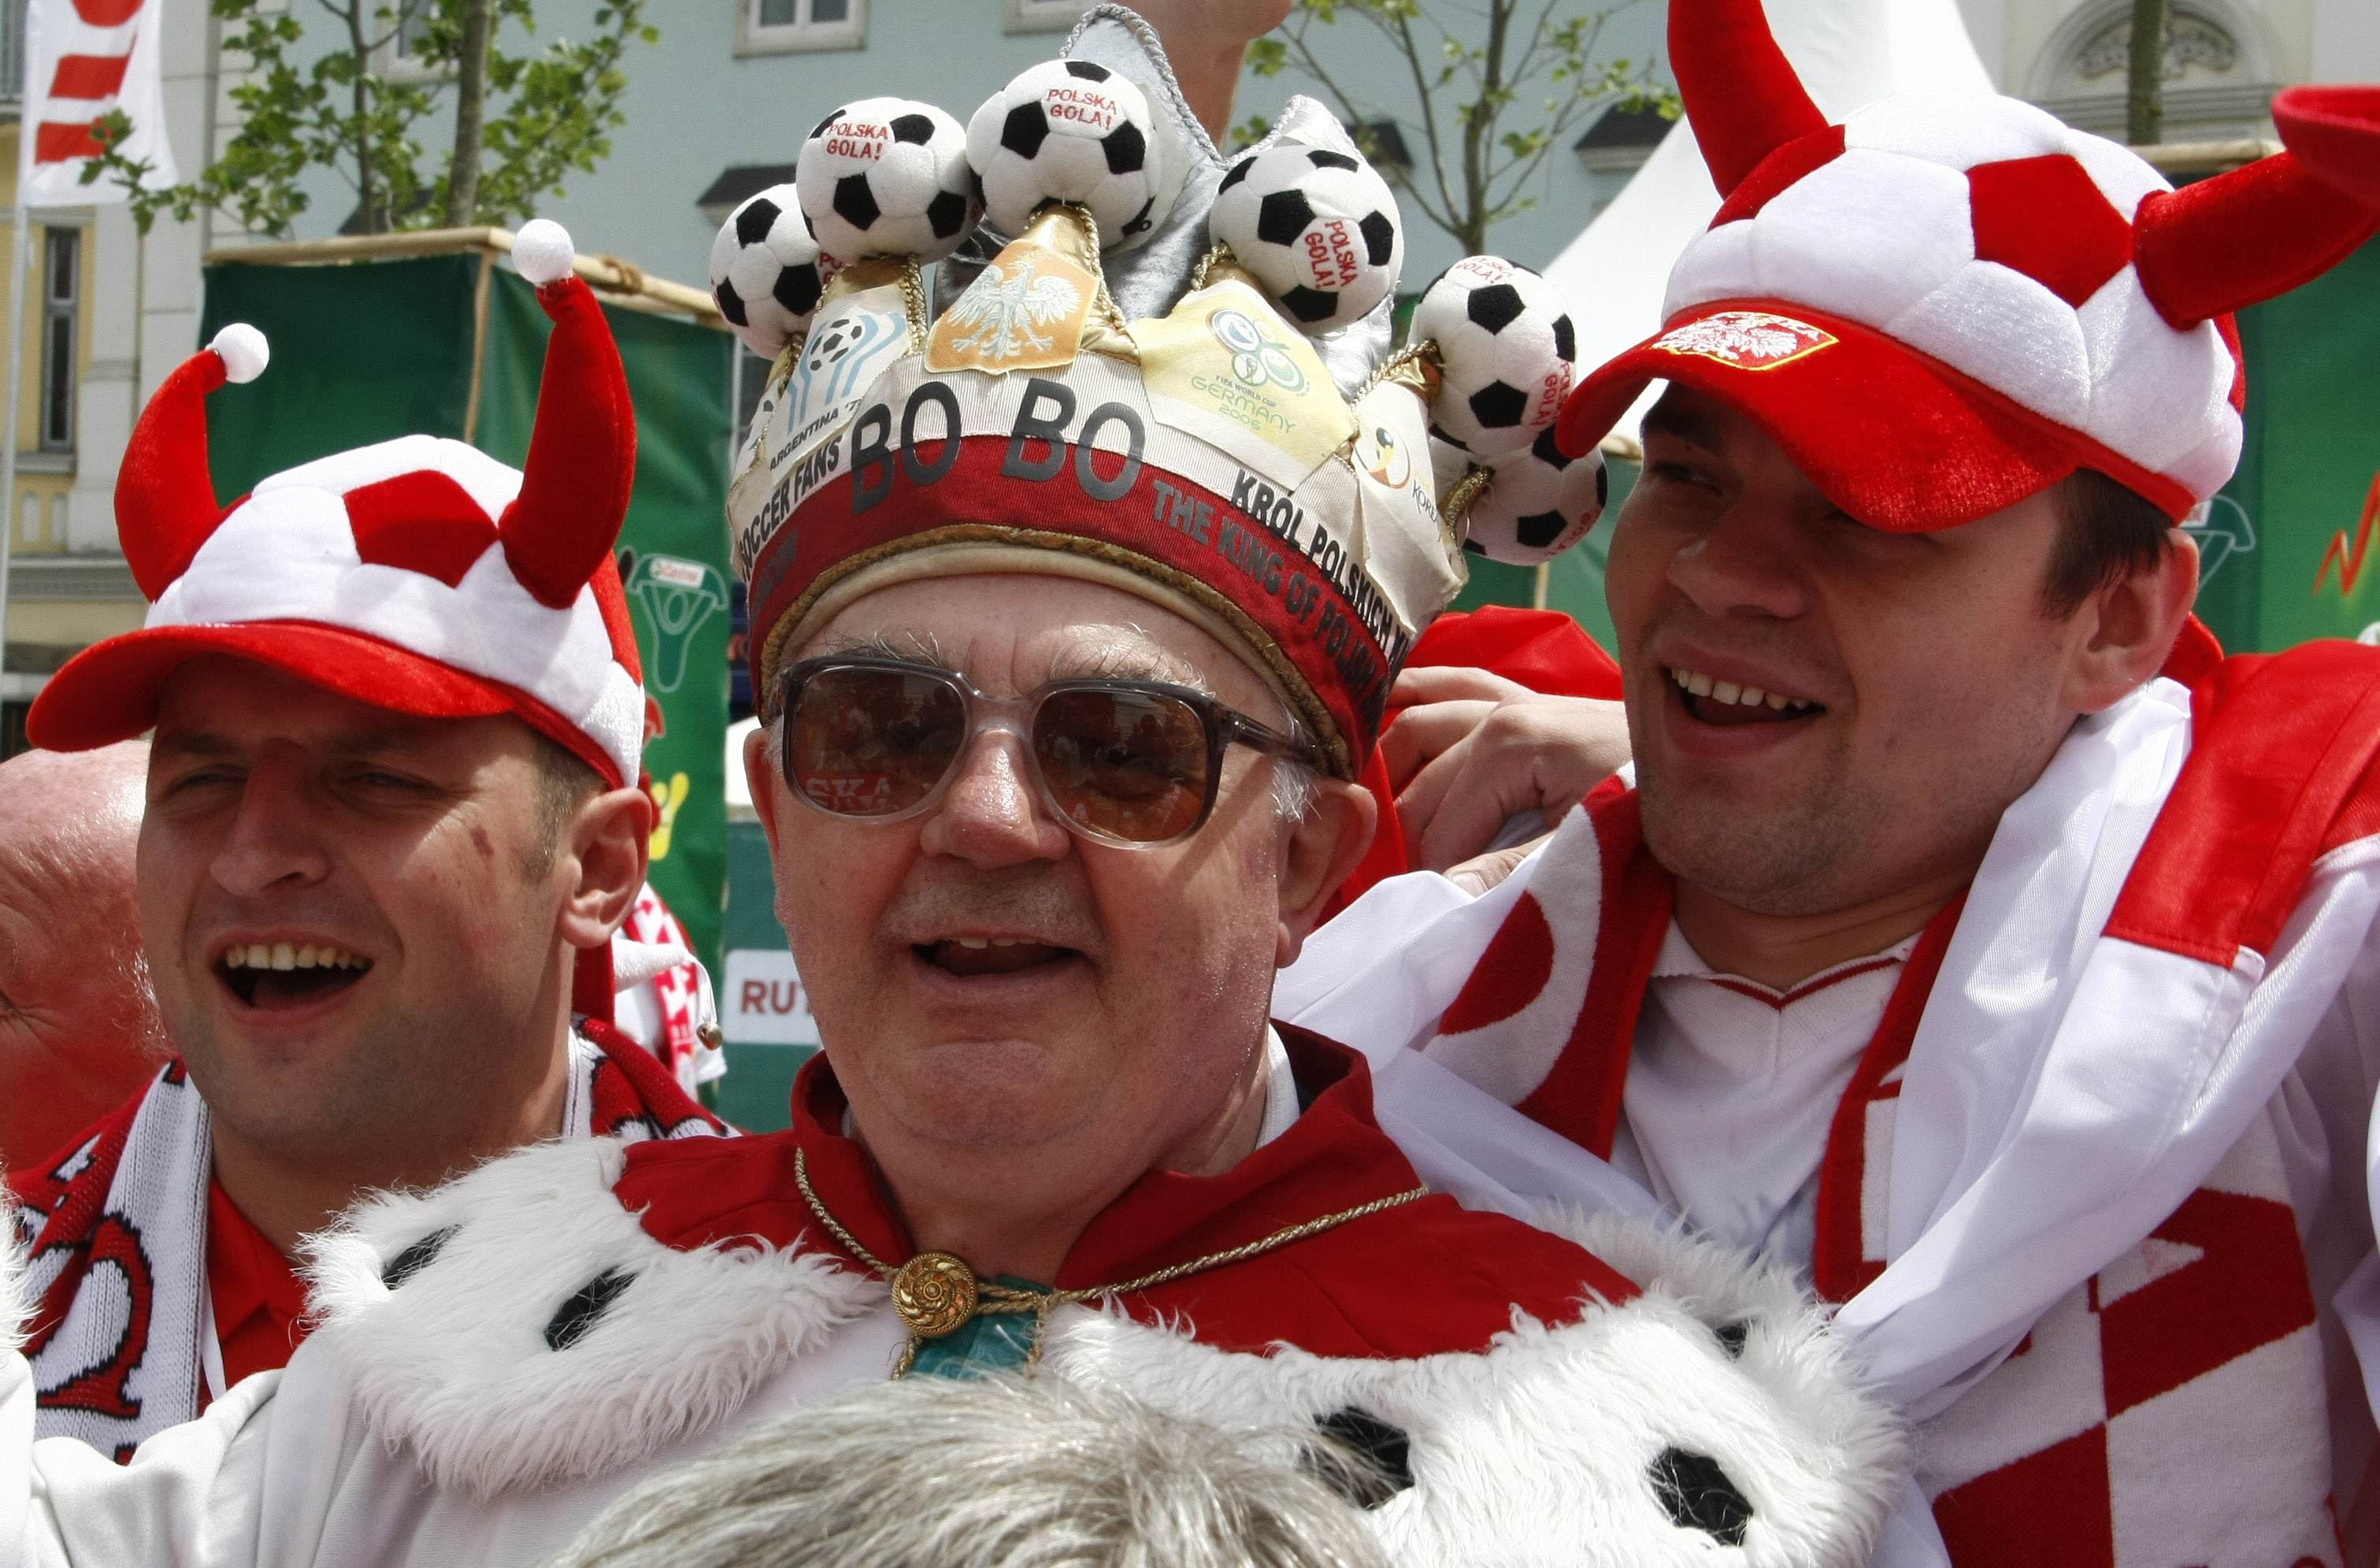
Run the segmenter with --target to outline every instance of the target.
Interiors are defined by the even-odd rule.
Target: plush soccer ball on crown
[[[1080,205],[1093,216],[1103,247],[1124,249],[1142,241],[1167,215],[1158,209],[1161,191],[1160,142],[1147,98],[1135,83],[1099,65],[1079,61],[1052,61],[1028,68],[982,104],[966,126],[966,154],[979,179],[985,212],[992,224],[1012,236],[1022,230],[1037,209],[1052,199]]]
[[[1414,311],[1409,341],[1436,343],[1444,380],[1432,411],[1439,432],[1482,460],[1526,446],[1553,421],[1575,375],[1576,332],[1555,290],[1538,274],[1500,259],[1475,255],[1457,262],[1431,285]]]
[[[805,141],[797,156],[795,180],[803,212],[824,250],[846,262],[872,256],[912,257],[924,263],[939,261],[959,249],[980,217],[964,131],[952,115],[931,104],[897,97],[876,97],[848,104],[823,119]]]
[[[723,224],[710,254],[710,273],[713,297],[729,325],[751,351],[772,361],[795,334],[806,329],[838,263],[821,252],[801,213],[795,185],[784,184],[767,188],[743,201]]]
[[[1573,459],[1563,455],[1555,442],[1555,431],[1548,426],[1530,445],[1496,456],[1486,464],[1490,480],[1465,513],[1465,550],[1513,565],[1535,565],[1572,547],[1591,530],[1605,506],[1609,480],[1599,450]]]
[[[1365,160],[1342,151],[1295,141],[1245,153],[1226,171],[1209,216],[1209,235],[1227,247],[1304,331],[1317,335],[1359,321],[1394,290],[1402,261],[1402,232],[1396,203],[1385,181]]]

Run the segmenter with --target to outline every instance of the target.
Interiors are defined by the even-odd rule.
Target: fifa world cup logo
[[[683,684],[692,638],[710,616],[729,606],[729,598],[722,574],[706,564],[666,555],[646,554],[637,560],[625,586],[641,608],[654,638],[654,656],[648,675],[651,689],[659,693],[674,692]]]

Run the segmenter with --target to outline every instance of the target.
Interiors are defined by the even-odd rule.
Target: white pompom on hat
[[[270,357],[268,341],[261,330],[246,322],[226,323],[207,346],[222,360],[227,383],[245,385],[257,380],[268,366]]]
[[[515,268],[525,279],[540,287],[557,281],[574,271],[576,261],[575,246],[565,227],[552,220],[538,218],[526,223],[515,237],[513,254]]]

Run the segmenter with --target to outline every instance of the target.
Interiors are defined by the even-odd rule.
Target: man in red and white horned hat
[[[1921,1425],[1919,1502],[1888,1561],[2046,1564],[2334,1563],[2380,1514],[2372,1418],[2355,1351],[2380,1352],[2363,1154],[2380,1051],[2380,655],[2345,643],[2225,661],[2192,617],[2197,556],[2178,526],[2232,474],[2246,390],[2230,312],[2319,274],[2380,227],[2380,89],[2293,90],[2274,105],[2289,152],[2176,192],[2133,153],[2002,97],[1897,97],[1829,125],[1783,61],[1755,0],[1673,0],[1670,43],[1690,118],[1726,202],[1672,273],[1664,330],[1581,382],[1563,411],[1563,444],[1590,447],[1651,383],[1669,384],[1645,421],[1645,471],[1611,537],[1609,577],[1638,784],[1599,788],[1521,872],[1476,901],[1426,876],[1388,882],[1320,934],[1282,986],[1283,1015],[1416,1064],[1452,1084],[1430,1126],[1527,1196],[1658,1201],[1707,1234],[1805,1269],[1878,1380]],[[1572,1147],[1500,1162],[1512,1129]]]
[[[1394,206],[1336,121],[1308,102],[1230,172],[1188,113],[1140,18],[1100,6],[1068,52],[1000,87],[969,135],[931,104],[871,99],[829,115],[782,187],[729,218],[721,273],[747,333],[788,327],[729,503],[752,601],[756,684],[767,723],[745,757],[824,1049],[797,1079],[788,1130],[748,1139],[557,1142],[495,1160],[433,1192],[379,1197],[311,1247],[316,1331],[279,1376],[248,1381],[118,1470],[70,1442],[28,1443],[0,1354],[0,1568],[88,1564],[388,1568],[540,1562],[638,1481],[844,1391],[897,1378],[1036,1377],[1106,1390],[1239,1435],[1292,1466],[1327,1432],[1370,1459],[1330,1471],[1394,1561],[1615,1568],[1831,1567],[1862,1562],[1899,1477],[1900,1440],[1791,1283],[1649,1226],[1555,1235],[1436,1195],[1390,1136],[1355,1053],[1267,1020],[1274,975],[1364,848],[1372,813],[1360,776],[1399,657],[1458,585],[1466,508],[1440,509],[1469,467],[1429,462],[1430,418],[1551,420],[1569,378],[1553,325],[1492,262],[1439,287],[1476,291],[1506,349],[1386,362],[1386,334],[1306,333],[1340,310],[1383,325],[1393,306]],[[1232,216],[1238,184],[1293,194],[1337,249],[1320,282],[1363,281],[1368,298],[1315,298],[1299,248],[1260,285],[1263,237]],[[977,177],[1006,241],[929,319],[923,267],[965,239]],[[817,295],[786,279],[810,231],[858,248]]]
[[[204,398],[264,370],[261,334],[235,325],[168,379],[137,427],[116,490],[120,539],[152,609],[145,626],[79,655],[43,689],[28,724],[37,745],[75,751],[155,730],[136,866],[144,944],[175,1056],[141,1093],[49,1160],[11,1173],[16,1222],[29,1254],[30,1392],[40,1433],[78,1437],[114,1456],[196,1413],[245,1376],[284,1365],[303,1331],[297,1246],[365,1190],[431,1184],[508,1148],[561,1135],[638,1137],[719,1130],[650,1055],[609,1030],[609,941],[642,886],[651,802],[635,787],[645,712],[634,638],[612,553],[633,476],[634,432],[621,366],[597,301],[571,273],[568,237],[548,223],[524,228],[516,258],[556,324],[526,474],[456,442],[414,435],[314,461],[219,507],[209,481]]]

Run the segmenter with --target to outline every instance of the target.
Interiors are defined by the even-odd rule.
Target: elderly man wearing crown
[[[1104,1386],[1268,1443],[1284,1465],[1321,1432],[1367,1455],[1350,1500],[1402,1562],[1855,1564],[1898,1483],[1898,1442],[1791,1285],[1648,1226],[1552,1234],[1436,1195],[1381,1129],[1362,1058],[1318,1036],[1268,1026],[1271,978],[1366,844],[1371,798],[1356,786],[1399,656],[1459,582],[1461,527],[1489,481],[1451,443],[1444,478],[1429,463],[1428,418],[1508,454],[1549,419],[1569,380],[1556,329],[1500,263],[1476,262],[1454,284],[1518,348],[1500,359],[1451,344],[1379,364],[1397,247],[1392,205],[1338,129],[1311,108],[1228,176],[1132,14],[1103,6],[1058,62],[1012,82],[965,131],[929,105],[872,99],[829,115],[803,147],[795,183],[737,213],[722,243],[744,329],[789,328],[734,499],[767,723],[747,756],[791,935],[826,1045],[795,1085],[793,1127],[767,1138],[552,1144],[494,1161],[435,1192],[371,1201],[312,1250],[316,1330],[282,1374],[246,1382],[117,1469],[73,1444],[26,1444],[21,1366],[0,1365],[0,1563],[530,1564],[646,1474],[838,1391],[887,1379],[1010,1372]],[[982,243],[938,322],[919,267],[965,238],[976,178],[1009,244]],[[1556,462],[1505,488],[1536,533],[1564,494]],[[817,298],[786,280],[820,242],[853,257]],[[1257,286],[1268,243],[1311,283]]]
[[[304,1330],[303,1292],[287,1256],[364,1191],[435,1182],[516,1145],[561,1135],[633,1136],[718,1130],[654,1060],[609,1028],[609,940],[641,885],[650,805],[634,786],[644,711],[635,644],[611,550],[625,509],[635,444],[622,371],[597,302],[568,271],[569,239],[550,223],[524,229],[519,256],[556,321],[540,421],[525,475],[456,442],[413,436],[318,460],[220,508],[209,484],[204,399],[264,369],[261,334],[237,325],[177,371],[145,412],[124,463],[116,501],[124,550],[152,607],[145,628],[90,649],[49,683],[29,718],[33,740],[59,750],[95,747],[155,729],[137,876],[149,967],[176,1054],[140,1094],[49,1161],[12,1173],[14,1218],[29,1257],[29,1392],[37,1432],[79,1439],[114,1456],[197,1413],[248,1374],[283,1366]]]
[[[1657,380],[1669,387],[1645,419],[1645,470],[1613,533],[1608,577],[1640,786],[1599,788],[1521,872],[1475,901],[1427,876],[1387,882],[1318,937],[1282,987],[1281,1013],[1439,1076],[1439,1135],[1489,1149],[1523,1126],[1570,1139],[1575,1159],[1500,1167],[1520,1194],[1659,1201],[1706,1234],[1805,1270],[1880,1386],[1922,1423],[1910,1534],[1885,1560],[2088,1565],[2370,1562],[2380,1507],[2362,1352],[2380,1352],[2365,1153],[2380,1040],[2380,654],[2343,643],[2225,661],[2190,614],[2198,564],[2180,524],[2233,472],[2246,388],[2229,312],[2320,273],[2380,226],[2380,90],[2294,90],[2274,105],[2289,152],[2176,192],[2133,154],[2006,98],[1895,98],[1830,125],[1801,90],[1753,0],[1672,0],[1670,50],[1692,124],[1726,202],[1673,272],[1664,331],[1581,382],[1561,417],[1565,445],[1589,446]]]

